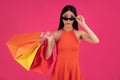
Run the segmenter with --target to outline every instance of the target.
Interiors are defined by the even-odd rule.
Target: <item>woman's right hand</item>
[[[40,42],[43,43],[47,38],[49,44],[50,43],[53,41],[53,34],[50,32],[43,33],[42,31],[40,38]]]

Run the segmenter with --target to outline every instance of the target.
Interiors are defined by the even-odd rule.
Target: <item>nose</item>
[[[70,21],[70,19],[66,20],[69,21]]]

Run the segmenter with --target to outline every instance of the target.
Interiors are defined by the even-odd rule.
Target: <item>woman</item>
[[[44,36],[43,37],[48,39],[48,45],[46,50],[46,54],[45,55],[46,59],[49,59],[51,55],[51,53],[55,44],[56,44],[57,54],[57,56],[54,68],[52,73],[51,80],[81,80],[79,62],[79,42],[80,44],[81,40],[84,40],[94,44],[99,43],[99,39],[98,38],[93,31],[89,28],[85,22],[85,21],[84,17],[80,15],[78,17],[77,14],[75,7],[71,5],[66,5],[62,10],[60,17],[60,22],[58,30],[52,33],[49,32]],[[83,27],[85,31],[79,30],[78,29],[78,24],[79,24]]]

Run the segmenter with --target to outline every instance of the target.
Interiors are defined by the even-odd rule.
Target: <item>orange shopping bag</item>
[[[30,33],[22,34],[18,34],[12,37],[7,43],[8,48],[10,51],[14,59],[22,66],[27,70],[32,70],[36,72],[43,73],[43,74],[47,72],[51,65],[53,61],[53,55],[49,58],[51,59],[46,60],[44,56],[45,54],[45,50],[47,46],[47,42],[48,42],[47,40],[43,41],[45,42],[41,44],[42,40],[40,40],[40,36],[42,32],[38,32],[34,33]]]
[[[30,70],[30,68],[32,64],[36,54],[40,46],[41,46],[39,38],[41,34],[41,32],[38,32],[34,33],[30,33],[22,34],[18,34],[12,37],[7,43],[7,45],[14,59],[27,70]]]

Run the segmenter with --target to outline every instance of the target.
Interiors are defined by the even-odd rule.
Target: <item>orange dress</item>
[[[79,42],[76,37],[74,31],[74,29],[70,30],[71,31],[66,31],[63,29],[62,28],[62,33],[58,41],[56,42],[57,56],[54,68],[51,76],[51,80],[81,80],[80,68],[79,63]]]

